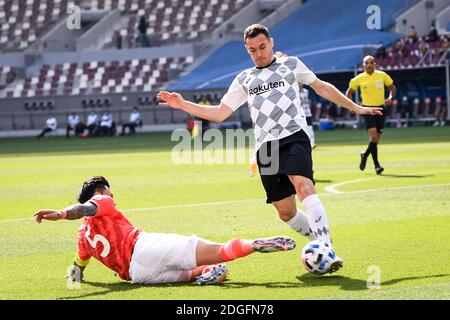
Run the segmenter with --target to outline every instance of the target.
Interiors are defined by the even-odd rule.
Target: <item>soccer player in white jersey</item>
[[[274,41],[265,25],[255,24],[246,28],[244,35],[244,44],[255,66],[239,73],[234,80],[219,105],[206,108],[186,100],[177,92],[160,91],[157,96],[161,101],[160,105],[182,110],[192,115],[212,121],[222,122],[247,101],[254,127],[258,164],[262,182],[267,194],[267,203],[272,203],[278,212],[280,218],[296,231],[310,239],[318,239],[331,246],[330,230],[325,209],[315,191],[314,184],[310,141],[306,133],[308,127],[304,113],[300,105],[300,95],[298,82],[308,85],[319,95],[358,114],[381,115],[381,108],[368,108],[357,105],[329,83],[320,80],[296,57],[289,56],[278,58],[273,55]],[[344,264],[337,255],[330,267],[329,272],[337,271]],[[296,207],[295,195],[298,196],[304,207],[306,213]]]
[[[314,149],[318,146],[315,143],[315,137],[313,127],[313,116],[311,110],[311,102],[309,98],[309,92],[305,87],[304,89],[303,83],[299,82],[298,81],[299,87],[301,105],[303,109],[305,117],[306,117],[306,121],[310,130],[305,133],[307,133],[310,140],[312,149]],[[282,51],[278,51],[276,52],[275,53],[275,57],[281,57],[279,58],[286,56]]]

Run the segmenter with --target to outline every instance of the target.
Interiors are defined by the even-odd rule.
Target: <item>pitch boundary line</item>
[[[372,192],[378,190],[391,189],[389,188],[382,188],[372,189],[357,191],[348,191],[348,192],[337,190],[336,188],[344,185],[365,181],[369,181],[383,178],[383,176],[376,176],[378,177],[366,178],[362,178],[345,181],[338,183],[330,185],[324,188],[324,192],[325,191],[332,194],[353,193],[362,192]],[[431,171],[429,172],[422,172],[418,174],[427,174],[436,173],[436,171]],[[450,170],[445,170],[443,171],[438,172],[440,173],[446,173],[450,172]],[[405,188],[403,187],[392,187],[395,188]],[[409,186],[407,187],[411,187],[413,186]]]
[[[348,194],[352,194],[365,193],[376,192],[394,190],[411,189],[420,188],[437,187],[446,186],[450,186],[450,183],[444,183],[440,184],[430,184],[414,186],[407,186],[389,187],[372,189],[360,190],[351,191],[347,192],[343,192],[341,193]]]
[[[350,180],[334,184],[331,185],[324,188],[324,191],[332,194],[336,194],[349,193],[335,189],[338,187],[349,184],[365,181],[369,181],[377,179],[380,179],[380,177],[374,177],[370,178],[363,178]]]

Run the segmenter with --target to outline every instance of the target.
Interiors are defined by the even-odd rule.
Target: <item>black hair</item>
[[[245,29],[244,34],[244,42],[245,42],[247,38],[253,38],[259,35],[260,34],[264,34],[269,40],[270,36],[268,29],[264,25],[258,24],[252,24]]]
[[[97,190],[98,189],[103,189],[107,187],[109,188],[110,186],[108,181],[102,176],[94,176],[84,182],[79,194],[77,197],[78,202],[82,204],[86,202],[91,199]]]

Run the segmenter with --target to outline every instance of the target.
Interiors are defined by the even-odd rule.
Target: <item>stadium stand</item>
[[[103,9],[109,10],[117,8],[125,15],[129,15],[127,26],[115,31],[114,37],[110,39],[109,46],[113,46],[117,41],[117,37],[122,37],[122,46],[129,48],[136,47],[137,43],[139,22],[142,17],[147,24],[146,33],[148,41],[148,46],[158,46],[169,43],[192,41],[196,40],[209,33],[250,2],[250,0],[189,0],[185,1],[171,0],[167,0],[163,1],[155,0],[146,1],[142,0],[115,0],[109,1],[103,0],[85,1],[83,7],[88,10]]]
[[[361,53],[364,48],[376,49],[378,42],[389,43],[400,38],[399,34],[383,31],[393,24],[397,13],[413,2],[405,0],[393,1],[375,1],[384,7],[381,22],[381,30],[369,30],[366,24],[368,15],[360,14],[375,2],[368,0],[357,1],[347,0],[336,2],[332,2],[325,0],[307,1],[289,17],[271,28],[271,33],[275,40],[275,49],[284,51],[288,54],[299,56],[315,73],[340,70],[352,70],[361,59]],[[241,41],[234,41],[226,44],[217,50],[199,66],[170,87],[170,89],[178,90],[227,87],[238,72],[250,66],[251,62]],[[316,24],[320,22],[320,29]]]
[[[385,50],[387,54],[377,57],[377,63],[380,68],[389,70],[391,69],[408,68],[443,65],[449,60],[450,38],[448,35],[442,35],[435,41],[429,41],[428,36],[419,36],[415,42],[409,40],[407,36],[403,37],[395,42]]]
[[[186,1],[168,0],[163,1],[153,0],[75,0],[70,1],[66,0],[5,0],[0,2],[0,50],[5,51],[16,51],[25,49],[47,31],[55,23],[67,15],[67,7],[71,4],[79,5],[83,10],[90,11],[119,9],[123,15],[128,16],[128,22],[126,27],[115,31],[115,37],[110,39],[109,46],[113,46],[115,38],[122,35],[126,47],[136,47],[136,42],[139,18],[144,16],[148,23],[147,35],[152,41],[153,46],[176,42],[193,41],[208,33],[251,1],[249,0],[190,0]]]
[[[152,59],[148,60],[142,59],[127,60],[123,62],[113,61],[106,63],[102,61],[94,61],[80,65],[76,63],[70,63],[51,65],[43,65],[38,74],[31,77],[27,77],[23,81],[16,84],[15,89],[7,92],[7,96],[14,97],[37,97],[53,95],[78,95],[98,93],[106,94],[111,93],[151,91],[156,89],[169,80],[171,70],[181,70],[187,67],[193,60],[191,56],[174,58],[172,57],[162,57],[158,59]]]
[[[376,53],[381,42],[385,53],[377,58],[378,67],[394,75],[399,89],[396,106],[405,95],[412,107],[412,118],[430,122],[439,104],[446,103],[445,70],[442,66],[448,61],[449,35],[445,33],[446,17],[441,14],[441,26],[437,40],[431,42],[427,35],[419,36],[412,44],[404,34],[391,32],[402,22],[398,19],[420,0],[343,0],[337,3],[326,0],[291,1],[227,0],[33,0],[0,0],[0,96],[2,100],[0,130],[35,129],[47,112],[53,112],[60,121],[64,121],[69,111],[110,110],[121,123],[132,106],[143,106],[144,122],[149,125],[169,125],[183,123],[187,119],[184,113],[157,107],[155,92],[162,88],[181,91],[187,99],[196,100],[204,94],[216,105],[238,72],[253,65],[241,41],[242,27],[258,20],[268,25],[275,40],[275,49],[297,56],[324,80],[332,82],[340,91],[345,91],[349,79],[354,76],[363,55]],[[353,125],[356,118],[347,110],[320,99],[311,91],[312,109],[316,126],[322,120],[331,119],[337,124]],[[79,6],[83,17],[80,30],[67,32],[64,22],[72,3]],[[381,30],[370,30],[367,26],[367,8],[372,4],[382,7]],[[229,120],[241,123],[243,127],[251,127],[251,122],[245,108],[241,108]],[[387,109],[389,122],[394,123],[397,107]],[[257,3],[273,3],[265,9]],[[147,38],[141,38],[143,29]]]
[[[10,51],[23,50],[36,40],[55,22],[66,15],[69,0],[56,0],[52,1],[42,0],[4,0],[0,2],[0,50],[5,51]],[[72,1],[71,3],[77,4],[81,1]]]
[[[17,72],[15,68],[14,67],[6,66],[0,66],[0,89],[7,85],[7,84],[12,83],[15,79],[17,75]]]

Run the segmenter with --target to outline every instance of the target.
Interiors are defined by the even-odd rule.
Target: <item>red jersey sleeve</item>
[[[102,195],[96,195],[88,201],[94,204],[98,207],[98,211],[96,215],[96,216],[100,216],[105,215],[111,212],[115,212],[116,208],[115,207],[115,203],[113,199],[111,197]]]

